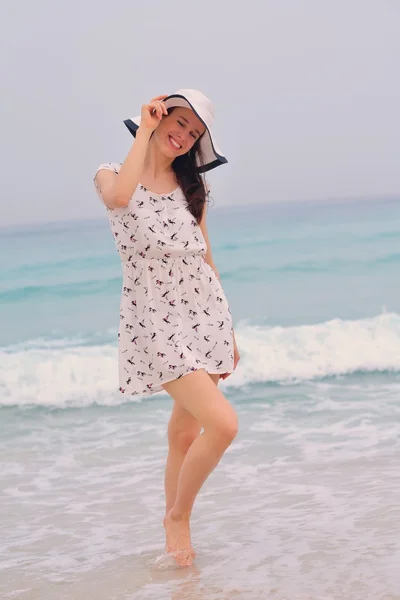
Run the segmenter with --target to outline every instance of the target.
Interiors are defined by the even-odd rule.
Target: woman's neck
[[[153,180],[162,179],[172,173],[173,173],[172,164],[172,160],[161,153],[156,144],[153,136],[149,143],[144,166],[144,172]]]

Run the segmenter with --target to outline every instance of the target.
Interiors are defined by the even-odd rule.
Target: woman
[[[195,553],[191,546],[189,522],[194,501],[200,489],[237,434],[237,415],[218,387],[219,378],[224,379],[237,367],[239,355],[233,331],[230,310],[212,257],[206,224],[206,191],[202,173],[227,162],[217,148],[210,129],[213,118],[213,104],[197,90],[180,90],[175,95],[157,97],[141,108],[141,117],[124,121],[135,140],[123,164],[111,163],[100,165],[95,176],[96,188],[106,207],[115,241],[123,264],[123,287],[121,299],[119,338],[119,371],[120,391],[125,394],[149,395],[164,390],[173,398],[174,404],[168,428],[169,450],[165,475],[166,513],[164,520],[166,535],[166,548],[181,566],[192,564]]]

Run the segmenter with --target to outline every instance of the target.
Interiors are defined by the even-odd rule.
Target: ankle
[[[191,511],[181,511],[180,509],[173,507],[169,512],[169,514],[170,518],[174,521],[184,521],[182,520],[190,521]]]

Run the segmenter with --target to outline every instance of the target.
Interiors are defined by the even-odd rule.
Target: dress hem
[[[230,371],[226,371],[225,369],[217,371],[207,371],[204,367],[200,367],[195,370],[191,369],[178,377],[174,377],[157,383],[157,387],[150,390],[138,391],[128,392],[121,392],[121,387],[119,390],[121,396],[142,396],[147,397],[157,393],[167,392],[162,387],[163,384],[169,383],[177,379],[181,379],[183,377],[199,370],[203,370],[207,373],[212,375],[229,373],[232,374],[234,370]],[[162,389],[158,389],[159,386]]]

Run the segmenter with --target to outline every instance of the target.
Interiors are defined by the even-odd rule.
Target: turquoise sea
[[[121,271],[106,217],[100,221],[64,222],[0,229],[0,598],[56,599],[259,600],[400,600],[400,286],[400,199],[291,203],[209,209],[209,232],[214,256],[232,312],[241,358],[237,371],[220,386],[239,412],[240,434],[200,493],[193,516],[193,541],[198,554],[195,568],[175,570],[163,556],[163,472],[167,449],[166,428],[172,401],[163,393],[146,399],[122,397],[117,391],[116,348]]]

